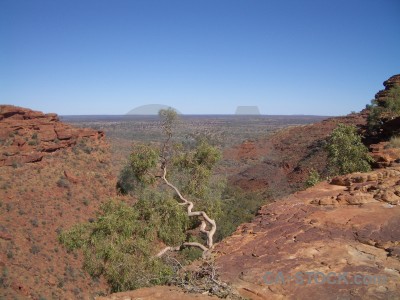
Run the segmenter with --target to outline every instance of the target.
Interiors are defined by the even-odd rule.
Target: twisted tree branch
[[[156,256],[157,257],[162,257],[166,252],[171,251],[178,251],[182,249],[184,247],[192,246],[193,247],[197,247],[204,251],[205,252],[209,250],[208,248],[201,244],[196,242],[184,242],[182,245],[174,247],[170,246],[168,246],[161,250]]]
[[[203,254],[213,248],[213,237],[217,229],[215,220],[211,219],[204,211],[192,211],[194,206],[193,202],[186,199],[181,193],[178,188],[169,182],[166,177],[167,172],[166,165],[162,164],[163,173],[162,178],[166,185],[172,188],[176,193],[182,202],[178,205],[187,205],[187,213],[189,217],[196,216],[201,216],[204,220],[201,221],[200,230],[203,234],[204,232],[207,236],[207,247],[199,243],[195,242],[186,242],[179,246],[175,247],[171,247],[169,246],[160,251],[156,256],[160,257],[164,254],[169,251],[179,251],[182,246],[192,246],[197,247],[203,250]],[[211,228],[207,231],[207,222]]]

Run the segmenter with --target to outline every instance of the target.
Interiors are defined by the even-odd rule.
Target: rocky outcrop
[[[296,193],[260,209],[258,216],[250,223],[241,225],[233,235],[217,245],[217,262],[222,280],[228,281],[244,296],[254,299],[394,299],[400,298],[400,165],[385,169],[362,174],[354,174],[334,178],[331,184],[325,182],[307,190]],[[347,278],[338,278],[345,273]]]
[[[58,235],[75,224],[87,222],[95,217],[100,205],[116,195],[115,191],[116,179],[113,173],[109,147],[102,132],[89,129],[80,129],[60,122],[56,114],[47,114],[18,107],[1,105],[0,110],[0,299],[93,299],[95,295],[108,293],[109,289],[104,279],[94,280],[82,270],[83,259],[80,254],[71,255],[58,243]]]
[[[80,129],[60,122],[57,114],[46,114],[28,109],[9,105],[0,105],[0,144],[1,148],[0,157],[0,166],[13,166],[40,161],[47,154],[61,149],[68,148],[77,144],[79,140],[85,139],[89,139],[96,142],[102,140],[104,136],[104,132],[87,129]]]
[[[375,100],[377,101],[378,105],[381,104],[381,105],[385,102],[390,90],[394,87],[396,86],[400,86],[400,74],[398,74],[391,77],[387,80],[383,82],[383,84],[385,87],[385,89],[384,90],[380,90],[375,96]]]
[[[391,77],[383,83],[385,89],[381,90],[376,94],[374,99],[373,104],[378,106],[384,108],[384,111],[380,117],[382,124],[379,125],[379,130],[377,127],[373,132],[369,132],[366,127],[366,133],[371,135],[367,138],[374,143],[378,140],[388,140],[391,136],[400,134],[400,117],[392,114],[391,109],[388,109],[387,104],[389,97],[393,97],[394,94],[390,95],[393,89],[400,86],[400,74]],[[362,112],[369,113],[369,106]]]
[[[370,145],[370,153],[375,163],[374,162],[374,167],[379,168],[383,168],[391,166],[393,163],[397,163],[400,162],[400,149],[398,148],[391,147],[389,143],[387,142],[381,142],[379,143]]]

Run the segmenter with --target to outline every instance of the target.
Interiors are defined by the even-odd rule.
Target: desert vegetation
[[[395,86],[388,90],[386,96],[372,100],[370,105],[367,105],[367,107],[370,111],[368,118],[368,126],[369,130],[372,134],[376,134],[380,132],[383,124],[400,116],[400,86]]]
[[[331,175],[340,175],[355,172],[366,172],[371,170],[370,162],[372,162],[372,158],[368,153],[368,149],[362,142],[362,137],[357,132],[357,128],[351,125],[339,124],[333,131],[329,139],[326,147],[328,154],[328,168]]]
[[[160,114],[161,120],[160,125],[165,138],[158,143],[135,143],[126,165],[121,171],[117,187],[120,193],[134,199],[130,203],[115,199],[103,204],[96,219],[91,222],[78,224],[59,235],[59,241],[70,251],[81,249],[84,255],[84,269],[94,277],[104,276],[109,283],[113,291],[121,291],[170,282],[177,282],[177,265],[182,266],[193,260],[201,257],[206,258],[215,243],[233,232],[239,224],[250,221],[259,207],[265,202],[265,196],[247,192],[229,186],[223,176],[216,174],[215,169],[221,158],[221,152],[218,146],[210,144],[206,134],[196,134],[183,141],[175,138],[174,134],[179,121],[174,110],[161,110]],[[180,253],[171,253],[173,249]]]
[[[363,142],[370,144],[369,137],[361,137],[358,133],[365,133],[366,113],[337,118],[332,118],[318,124],[289,128],[271,136],[268,127],[259,126],[253,133],[254,139],[244,139],[244,131],[235,137],[240,143],[231,148],[218,132],[222,128],[215,124],[215,130],[188,132],[192,128],[165,110],[159,119],[151,121],[159,132],[142,141],[134,139],[132,148],[126,143],[119,147],[120,138],[109,140],[115,148],[131,149],[122,164],[113,153],[112,159],[107,145],[101,141],[102,133],[69,128],[73,137],[68,140],[53,139],[49,132],[12,126],[2,140],[7,166],[2,168],[0,188],[2,195],[0,202],[0,214],[4,217],[0,230],[1,245],[5,265],[1,270],[0,285],[4,288],[7,299],[23,293],[39,299],[64,298],[77,299],[161,284],[176,285],[188,291],[212,294],[224,297],[232,295],[232,288],[220,281],[230,270],[231,259],[225,261],[225,275],[219,254],[225,255],[238,247],[236,241],[246,235],[254,236],[254,230],[247,223],[252,221],[263,230],[271,225],[278,229],[287,223],[285,218],[271,222],[272,210],[280,207],[279,200],[258,210],[280,191],[284,195],[307,186],[313,186],[323,179],[338,174],[369,170],[370,159]],[[398,133],[384,136],[384,143],[371,146],[375,160],[381,156],[394,161],[397,150],[390,149],[388,157],[378,151],[399,147]],[[238,267],[244,259],[256,259],[272,253],[263,246],[249,248],[236,257]],[[37,162],[33,155],[27,164],[23,159],[26,148],[40,152],[45,149]],[[330,205],[336,201],[355,203],[352,197],[334,199],[330,198],[318,205]],[[385,134],[389,132],[387,124],[396,124],[396,119],[389,119],[381,124]],[[383,190],[372,190],[377,197],[390,195]],[[215,258],[210,250],[214,246],[218,252]],[[13,164],[9,157],[21,158]],[[385,198],[392,205],[397,199]],[[28,236],[27,242],[17,237]],[[58,240],[62,245],[52,243]],[[118,183],[116,176],[119,169]]]
[[[321,181],[321,177],[317,170],[316,170],[312,168],[309,172],[309,175],[305,183],[305,186],[306,188],[311,187],[315,185]]]
[[[326,156],[327,160],[326,167],[320,174],[315,168],[311,168],[308,173],[308,176],[304,183],[305,188],[311,187],[322,181],[325,176],[328,178],[332,176],[341,175],[357,172],[365,172],[370,171],[373,160],[369,153],[368,148],[363,143],[363,137],[359,134],[356,126],[339,123],[326,140],[323,140],[323,148],[327,155]]]

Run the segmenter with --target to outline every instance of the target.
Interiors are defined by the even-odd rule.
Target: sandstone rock
[[[59,140],[66,140],[71,139],[74,135],[73,131],[71,129],[59,126],[56,129],[55,127],[55,131]]]
[[[49,144],[46,144],[41,146],[42,153],[43,152],[45,152],[50,153],[58,150],[63,148],[67,148],[70,144],[60,143],[53,143]]]
[[[7,240],[12,240],[12,236],[9,234],[5,232],[1,231],[0,232],[0,239]]]
[[[68,181],[70,181],[72,183],[78,183],[79,181],[79,179],[75,176],[74,176],[69,172],[65,170],[64,169],[64,174]]]
[[[389,189],[385,189],[387,190],[381,190],[374,196],[376,200],[383,201],[389,203],[393,205],[400,205],[400,198],[396,193]]]
[[[345,186],[349,186],[351,185],[351,181],[347,177],[343,176],[337,176],[333,178],[332,178],[330,183],[334,185]]]
[[[380,91],[375,95],[375,99],[379,102],[383,102],[387,99],[385,99],[388,95],[390,89],[396,86],[399,86],[400,84],[400,74],[399,74],[391,77],[387,80],[383,82],[383,84],[385,87],[385,89]]]
[[[368,299],[383,298],[382,290],[386,299],[396,299],[400,297],[400,275],[398,271],[389,271],[400,269],[399,251],[400,239],[400,205],[391,205],[389,210],[384,200],[395,196],[398,187],[400,166],[385,170],[377,170],[362,175],[354,174],[342,177],[352,183],[352,190],[347,187],[323,183],[318,184],[312,188],[294,194],[261,208],[259,214],[252,222],[239,227],[233,235],[216,245],[217,256],[216,260],[222,280],[230,282],[242,295],[252,299]],[[266,284],[263,277],[267,271],[275,273],[280,272],[286,276],[294,276],[299,272],[321,272],[325,274],[347,272],[351,274],[367,274],[371,276],[387,275],[387,282],[374,287],[363,285],[356,287],[349,285],[307,284],[299,285],[293,281],[286,284]]]
[[[356,183],[363,183],[373,181],[378,181],[387,178],[396,177],[400,176],[400,172],[399,169],[393,168],[387,168],[377,171],[370,172],[364,173],[354,173],[346,175],[339,176],[333,177],[330,183],[334,185],[347,186],[349,187]]]
[[[21,146],[25,145],[26,141],[24,138],[20,137],[16,137],[14,140],[13,145],[15,145],[19,147],[23,147]]]
[[[339,204],[338,200],[334,197],[328,196],[329,197],[324,197],[315,199],[310,202],[311,204],[326,205],[335,205]]]
[[[48,125],[42,125],[38,126],[39,138],[42,141],[48,142],[49,141],[54,141],[57,137],[57,136],[54,129],[54,125],[50,125],[52,124]]]
[[[66,149],[76,144],[79,139],[86,138],[94,142],[101,140],[105,137],[103,132],[87,129],[76,128],[60,122],[57,114],[46,114],[28,109],[9,105],[0,105],[0,166],[12,166],[27,163],[37,162],[41,160],[43,156],[61,149]]]
[[[338,195],[337,200],[340,204],[356,205],[368,203],[373,202],[377,202],[374,199],[373,195],[372,195],[368,193],[362,193],[361,192],[354,194],[350,193],[346,194],[342,194]]]
[[[397,161],[400,157],[400,149],[392,148],[388,147],[388,143],[387,142],[383,142],[378,144],[370,146],[374,148],[372,148],[372,158],[374,159],[376,167],[380,168],[384,168],[390,166]]]
[[[42,153],[32,153],[30,154],[23,154],[21,162],[24,163],[31,163],[40,161],[43,157],[44,154]]]

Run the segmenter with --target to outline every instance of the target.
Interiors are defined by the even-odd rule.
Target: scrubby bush
[[[175,176],[179,175],[180,178],[176,178],[179,182],[183,193],[191,195],[202,199],[207,194],[207,190],[209,187],[210,179],[213,173],[213,169],[221,157],[221,153],[218,148],[209,144],[204,140],[199,140],[193,149],[180,151],[175,155],[173,160]]]
[[[138,180],[135,174],[129,164],[125,165],[120,172],[117,183],[117,188],[118,192],[124,195],[131,194],[135,192],[138,188],[142,186],[142,185]]]
[[[219,241],[233,233],[239,225],[251,221],[254,217],[261,206],[267,204],[271,199],[271,197],[255,192],[246,191],[238,187],[231,186],[227,186],[223,194],[223,197],[221,203],[221,214],[217,219],[219,226],[216,235],[216,241]]]
[[[373,161],[371,157],[368,153],[368,149],[362,142],[361,136],[357,132],[357,128],[351,125],[339,124],[336,129],[334,129],[329,139],[326,147],[328,152],[328,167],[331,175],[337,175],[346,174],[354,172],[366,172],[371,170],[370,163]]]
[[[168,245],[174,246],[178,245],[184,240],[189,221],[187,216],[180,208],[176,201],[168,194],[152,193],[145,194],[133,207],[125,203],[112,200],[102,205],[101,210],[96,220],[91,223],[79,224],[59,235],[59,241],[70,251],[77,249],[82,249],[84,254],[84,269],[94,277],[104,276],[110,285],[113,291],[123,291],[156,284],[163,284],[167,282],[172,273],[172,269],[160,259],[154,257],[155,253],[155,245],[161,241]]]
[[[134,147],[133,151],[130,156],[129,162],[131,170],[138,180],[145,184],[154,183],[155,179],[154,175],[150,173],[150,170],[156,167],[160,156],[158,149],[156,147],[149,145],[139,144]]]
[[[87,138],[82,138],[73,148],[73,152],[78,155],[79,151],[82,151],[87,154],[91,154],[95,149],[89,145],[89,139]]]
[[[68,179],[64,176],[60,176],[59,180],[57,182],[57,186],[60,187],[65,188],[69,188],[69,183]]]
[[[139,144],[134,146],[134,147],[127,163],[124,168],[120,172],[117,184],[117,189],[120,193],[125,195],[127,194],[140,193],[141,190],[149,184],[154,183],[155,179],[154,174],[151,174],[151,170],[155,168],[157,164],[159,157],[159,152],[157,148],[153,146],[149,145]]]
[[[311,187],[315,185],[321,181],[320,175],[317,170],[313,169],[311,169],[309,173],[309,175],[305,183],[306,188],[307,188]]]

